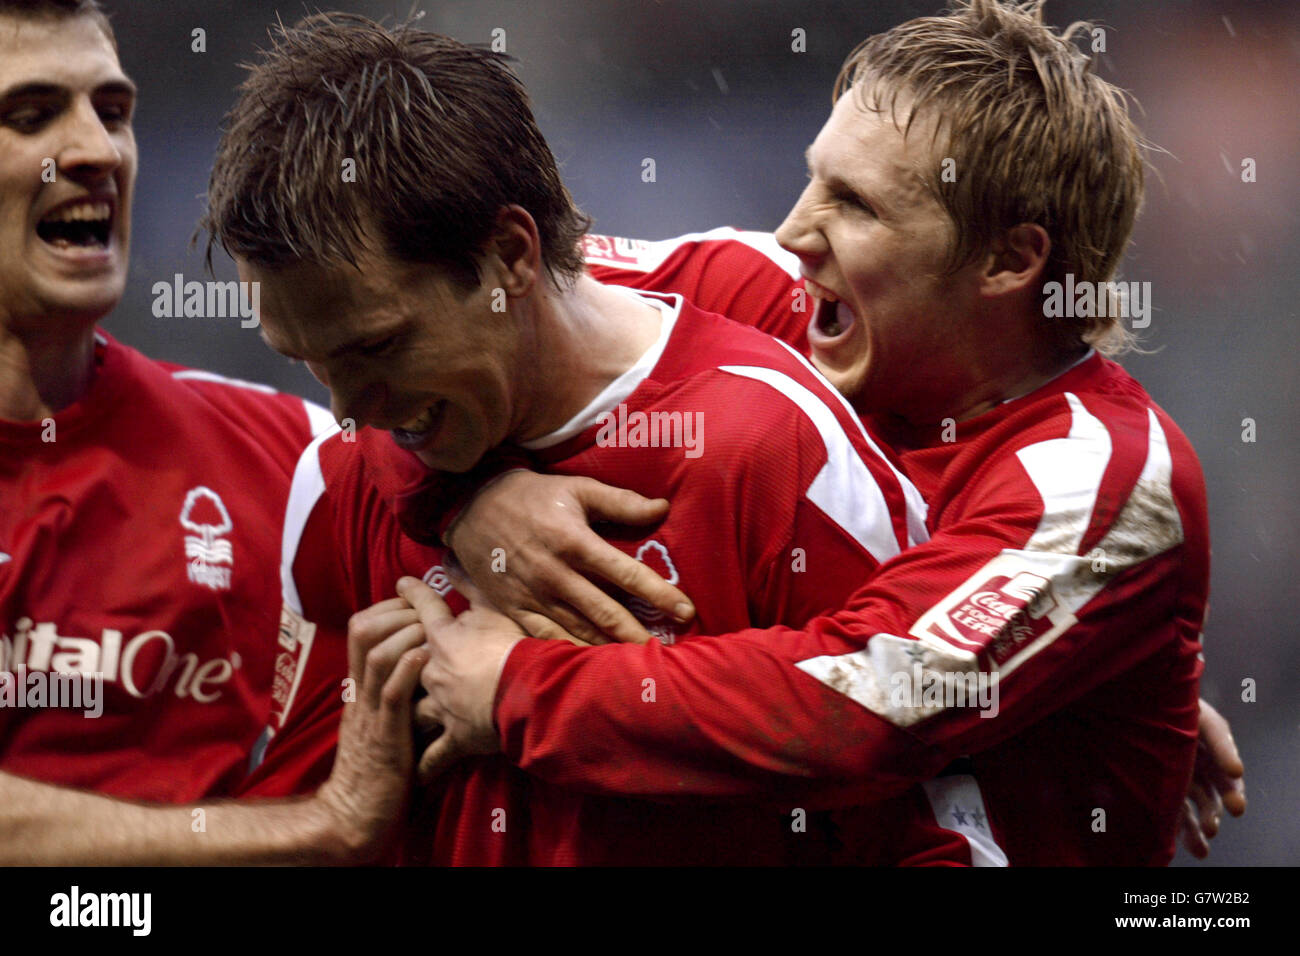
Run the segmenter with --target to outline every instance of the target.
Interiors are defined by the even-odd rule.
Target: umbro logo
[[[0,564],[8,563],[11,559],[11,555],[0,551]]]

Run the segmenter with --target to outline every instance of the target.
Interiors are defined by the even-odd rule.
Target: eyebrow
[[[847,191],[857,196],[869,205],[877,216],[888,219],[893,207],[886,201],[881,198],[878,192],[850,182],[837,174],[823,177],[830,188]],[[811,158],[812,144],[804,152],[805,161],[811,174],[812,168],[812,162]]]
[[[21,83],[0,93],[0,99],[66,97],[70,91],[68,87],[53,83],[36,81],[36,82]],[[91,95],[111,95],[136,97],[138,93],[137,87],[130,80],[110,80],[95,87]]]
[[[358,338],[343,344],[332,350],[326,357],[331,360],[351,351],[357,351],[370,344],[383,341],[400,333],[404,327],[404,323],[384,332],[376,332]],[[292,359],[303,360],[300,356],[290,350],[277,347],[266,334],[264,326],[259,332],[261,338],[265,345],[273,351]]]

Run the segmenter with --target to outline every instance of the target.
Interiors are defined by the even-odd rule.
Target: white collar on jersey
[[[535,439],[520,443],[521,447],[530,450],[539,450],[557,445],[581,433],[598,422],[601,416],[618,408],[650,374],[661,358],[681,310],[683,300],[679,294],[666,295],[644,294],[629,288],[610,285],[605,287],[636,298],[657,308],[662,316],[659,334],[654,344],[626,371],[614,380],[570,420],[552,432]]]

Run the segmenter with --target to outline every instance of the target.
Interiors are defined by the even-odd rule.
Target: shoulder
[[[395,532],[389,521],[383,498],[359,445],[361,435],[333,425],[311,440],[301,454],[294,469],[285,515],[282,552],[282,580],[286,602],[301,614],[304,607],[330,606],[338,597],[323,594],[312,578],[334,582],[333,569],[337,567],[344,583],[362,585],[369,548],[382,552]],[[299,584],[314,597],[300,596]]]
[[[602,271],[648,273],[667,268],[679,268],[695,263],[724,264],[780,273],[790,280],[799,278],[799,265],[797,257],[780,248],[773,234],[721,227],[704,232],[692,233],[664,240],[653,241],[589,234],[583,240],[584,257],[595,275]]]
[[[307,443],[333,421],[328,411],[299,397],[279,392],[269,386],[153,359],[99,331],[96,337],[106,349],[105,369],[112,378],[112,399],[125,401],[125,414],[144,416],[167,426],[155,430],[157,435],[183,436],[183,440],[214,454],[239,456],[255,449],[260,460],[269,455],[282,471],[289,471]]]
[[[654,242],[588,235],[585,248],[589,271],[599,281],[655,291],[679,293],[706,310],[764,330],[800,348],[804,345],[809,312],[797,257],[780,248],[772,234],[723,228]]]
[[[326,495],[335,502],[355,500],[372,484],[364,456],[361,452],[358,439],[365,434],[342,429],[336,424],[331,424],[309,442],[303,450],[296,465],[293,482],[294,494],[311,498],[313,503]]]
[[[1199,528],[1204,524],[1204,491],[1199,462],[1180,429],[1135,380],[1112,362],[1096,357],[1089,368],[1063,382],[1061,387],[1021,401],[1014,413],[972,445],[965,456],[980,461],[984,476],[1001,477],[1012,491],[1018,475],[1027,476],[1041,510],[1032,544],[1036,550],[1085,553],[1098,546],[1119,546],[1138,554],[1157,554],[1183,542],[1188,519]]]
[[[796,435],[814,440],[819,436],[847,436],[851,442],[861,427],[848,405],[802,357],[773,337],[682,302],[676,340],[655,369],[654,376],[666,384],[660,403],[705,411],[717,442],[749,450],[785,453]]]
[[[1030,400],[1005,424],[1021,434],[1012,446],[1019,461],[1032,473],[1051,474],[1077,469],[1081,479],[1100,484],[1108,477],[1121,479],[1124,485],[1158,479],[1168,484],[1174,471],[1200,476],[1200,466],[1192,447],[1174,421],[1132,376],[1107,358],[1095,357],[1079,375],[1071,377],[1055,394],[1046,394],[1037,401]]]
[[[918,491],[885,458],[842,397],[795,352],[763,335],[763,347],[723,356],[721,362],[684,382],[672,407],[698,411],[695,437],[703,457],[707,456],[719,480],[734,482],[773,505],[784,500],[791,508],[806,499],[875,554],[886,558],[925,538],[925,506]]]
[[[317,501],[326,500],[337,520],[346,523],[376,512],[390,510],[396,499],[413,488],[427,473],[414,457],[396,448],[386,433],[363,427],[360,431],[344,430],[333,424],[309,443],[300,456],[293,479],[293,495],[314,506]]]
[[[280,392],[269,386],[208,371],[157,361],[158,368],[168,376],[177,390],[210,407],[219,415],[237,418],[252,430],[289,428],[312,438],[333,425],[333,417],[327,410],[306,399]]]

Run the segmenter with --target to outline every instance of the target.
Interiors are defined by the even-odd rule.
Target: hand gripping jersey
[[[1200,632],[1208,599],[1209,549],[1204,483],[1194,451],[1172,421],[1122,368],[1092,353],[1053,382],[956,427],[955,434],[877,425],[929,502],[930,539],[889,560],[839,609],[797,630],[782,627],[698,638],[674,648],[615,646],[596,654],[534,640],[521,641],[506,662],[495,713],[508,756],[544,780],[600,792],[684,793],[739,796],[783,791],[810,801],[854,791],[861,800],[890,795],[961,758],[982,792],[986,811],[942,777],[925,784],[940,822],[994,843],[1012,864],[1164,864],[1173,856],[1177,817],[1192,769],[1197,725]],[[796,263],[774,251],[770,238],[721,230],[660,244],[601,239],[588,243],[592,274],[604,281],[685,293],[706,308],[726,301],[737,318],[788,335],[800,302]],[[714,706],[707,721],[677,721],[667,708],[639,708],[621,688],[649,678],[668,699],[707,680]],[[611,760],[611,737],[640,761]]]
[[[0,770],[54,784],[90,789],[122,798],[177,802],[230,793],[246,771],[251,748],[266,721],[273,671],[273,640],[280,607],[278,564],[280,529],[295,463],[315,426],[330,420],[325,410],[261,386],[153,361],[99,332],[96,379],[83,399],[44,422],[0,424]]]
[[[590,476],[674,502],[668,518],[655,529],[612,529],[612,541],[691,593],[699,615],[687,628],[634,600],[627,606],[658,639],[645,648],[653,661],[692,645],[698,633],[780,622],[797,623],[839,605],[864,577],[924,533],[914,491],[874,449],[847,406],[804,361],[773,340],[673,299],[663,303],[662,335],[654,348],[572,420],[528,448],[546,472]],[[464,761],[417,807],[405,861],[462,864],[634,864],[638,863],[963,862],[969,855],[961,836],[936,827],[919,788],[870,809],[840,807],[833,815],[768,793],[744,800],[700,799],[696,779],[711,770],[684,760],[643,784],[635,780],[635,766],[656,767],[658,761],[593,722],[587,759],[598,782],[574,788],[521,772],[501,756]],[[343,661],[338,633],[326,644],[327,620],[336,633],[350,612],[391,595],[397,576],[422,573],[458,611],[465,605],[446,580],[440,550],[399,542],[384,500],[417,497],[430,485],[386,436],[364,430],[352,446],[336,435],[310,450],[298,468],[303,501],[315,502],[302,524],[302,548],[290,560],[291,586],[316,634],[289,714],[248,791],[254,795],[288,793],[319,782],[328,770],[329,728],[337,719]],[[650,671],[626,677],[610,692],[667,725],[708,728],[734,703],[716,698],[717,675],[704,669],[692,683],[657,684]],[[527,707],[572,716],[574,701],[540,684]],[[336,568],[323,570],[312,556],[340,556]]]

